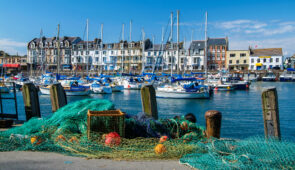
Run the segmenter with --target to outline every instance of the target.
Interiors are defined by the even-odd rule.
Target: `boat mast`
[[[41,61],[41,74],[44,74],[44,67],[43,69],[44,65],[44,61],[42,53],[42,50],[39,44],[40,49],[40,53],[39,54],[41,53],[41,57],[40,55]],[[39,43],[43,42],[42,41],[42,38],[43,32],[41,27],[40,35],[40,39]],[[42,47],[43,49],[43,46]]]
[[[87,72],[87,76],[89,76],[89,60],[88,51],[89,53],[88,48],[88,39],[89,41],[88,37],[89,39],[88,34],[88,18],[87,20],[86,29],[87,33],[87,37],[86,48],[86,61],[87,59],[86,63],[87,65],[86,66]]]
[[[208,75],[208,70],[207,66],[208,68],[207,63],[207,12],[206,10],[205,17],[205,44],[204,55],[205,53],[204,58],[204,62],[205,76],[206,78]]]
[[[141,73],[143,73],[145,69],[145,53],[144,55],[145,51],[145,33],[143,28],[142,30],[142,69]]]
[[[154,60],[156,56],[154,55],[155,53],[155,42],[154,44],[155,38],[153,34],[152,36],[153,50],[153,55],[152,53],[153,59],[152,60],[152,64],[154,64]],[[157,63],[155,59],[155,65]]]
[[[171,12],[171,25],[170,40],[170,44],[172,48],[173,49],[173,41],[172,43],[173,37],[173,12]],[[171,78],[173,74],[173,50],[171,52]]]
[[[177,10],[177,62],[178,60],[177,67],[177,73],[179,76],[180,72],[180,65],[179,50],[179,10]]]
[[[103,59],[102,55],[103,51],[103,24],[101,24],[101,35],[100,50],[100,58],[102,62],[100,62],[103,63]],[[101,75],[103,72],[103,68],[104,70],[103,66],[105,65],[102,64],[101,67]],[[108,67],[107,65],[107,69],[108,71]]]
[[[163,61],[164,51],[163,45],[164,39],[164,27],[162,27],[162,31],[161,44],[161,54],[162,56],[160,60],[161,60],[162,70],[163,73],[164,68],[163,70],[163,66],[162,62],[165,62]]]
[[[122,24],[122,52],[121,65],[122,69],[121,70],[121,75],[122,77],[124,66],[123,60],[124,54],[124,24]]]
[[[132,41],[132,20],[130,20],[130,25],[129,36],[129,40],[131,44]],[[131,67],[130,58],[132,58],[132,56],[130,53],[128,62],[129,64],[129,74],[131,71]]]
[[[58,47],[57,52],[57,73],[59,76],[60,70],[60,44],[59,40],[60,28],[60,24],[58,24],[57,39],[57,49]]]

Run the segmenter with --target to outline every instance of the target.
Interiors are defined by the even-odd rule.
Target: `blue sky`
[[[190,1],[182,0],[107,0],[20,0],[0,0],[1,9],[0,18],[0,50],[8,51],[11,54],[26,54],[26,44],[35,37],[39,37],[41,28],[45,37],[55,36],[57,31],[57,24],[61,24],[61,36],[79,36],[86,39],[85,31],[86,19],[89,18],[89,39],[91,40],[100,35],[100,24],[104,23],[104,42],[115,42],[121,40],[121,34],[122,24],[125,23],[125,39],[129,39],[129,23],[131,19],[133,23],[132,30],[132,40],[137,40],[141,39],[141,29],[144,29],[146,36],[150,38],[155,37],[155,42],[160,44],[162,27],[166,28],[169,20],[170,13],[173,12],[176,16],[176,10],[180,10],[180,40],[189,42],[193,31],[193,40],[199,40],[204,39],[204,33],[205,11],[208,11],[208,37],[223,37],[228,36],[229,39],[230,49],[247,49],[250,44],[253,47],[263,48],[282,47],[286,57],[295,54],[295,13],[294,11],[295,1],[289,0],[215,0],[206,1],[192,0]],[[165,39],[167,40],[170,28],[166,32]],[[176,33],[176,25],[174,29]]]

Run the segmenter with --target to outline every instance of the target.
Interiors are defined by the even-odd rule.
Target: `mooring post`
[[[58,84],[54,84],[50,85],[50,96],[52,107],[52,111],[54,112],[58,110],[60,108],[66,105],[67,103],[67,99],[66,94],[63,87],[62,87],[60,83],[56,83]]]
[[[25,83],[22,88],[22,91],[24,103],[25,108],[26,118],[27,121],[33,117],[41,117],[40,106],[39,102],[38,91],[34,84],[32,83]]]
[[[157,100],[156,102],[156,93],[154,88],[153,85],[146,85],[141,88],[141,98],[143,111],[147,116],[152,117],[155,119],[158,119]]]
[[[277,92],[276,88],[271,88],[264,90],[262,93],[262,104],[263,114],[264,124],[265,136],[266,138],[271,137],[275,137],[279,139],[281,139],[280,127],[279,114],[278,101]]]
[[[222,113],[216,110],[210,110],[205,113],[206,125],[206,132],[207,138],[213,137],[216,138],[220,138],[221,121],[222,117]]]

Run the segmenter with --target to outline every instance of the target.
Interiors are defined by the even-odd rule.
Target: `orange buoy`
[[[162,154],[167,151],[166,148],[163,144],[159,144],[155,146],[157,147],[154,148],[155,153],[158,154]]]
[[[159,142],[162,143],[166,141],[167,141],[168,137],[167,136],[163,136],[161,137]]]

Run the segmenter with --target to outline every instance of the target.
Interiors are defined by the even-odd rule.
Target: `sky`
[[[57,25],[60,24],[60,36],[78,36],[86,40],[86,20],[89,19],[89,41],[100,36],[101,24],[103,24],[103,38],[104,42],[117,42],[122,39],[122,26],[124,23],[124,39],[129,41],[129,24],[132,19],[132,40],[136,41],[142,39],[142,29],[145,33],[145,38],[154,39],[154,43],[161,43],[162,31],[164,29],[164,41],[167,41],[170,33],[170,13],[173,12],[174,16],[174,23],[176,23],[176,10],[180,10],[179,25],[179,31],[180,41],[185,41],[187,46],[191,40],[204,40],[205,20],[205,12],[208,11],[208,37],[229,37],[229,50],[248,49],[250,45],[253,48],[283,48],[284,57],[295,54],[295,0],[183,0],[24,0],[0,0],[0,50],[4,50],[11,54],[18,54],[22,55],[26,54],[27,43],[32,39],[40,37],[40,33],[42,28],[43,36],[50,37],[57,35]],[[176,41],[176,24],[173,27],[173,40]]]

